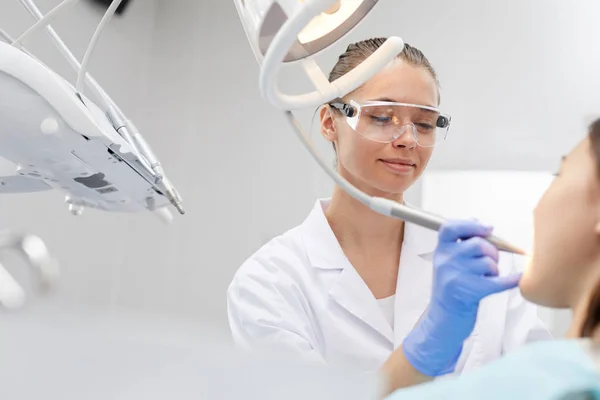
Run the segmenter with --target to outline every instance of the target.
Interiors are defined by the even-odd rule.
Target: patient
[[[455,379],[448,379],[396,391],[389,396],[388,400],[449,398],[447,399],[573,399],[600,398],[600,119],[591,125],[588,137],[564,158],[557,177],[540,201],[535,211],[535,235],[532,259],[520,282],[520,289],[527,299],[542,306],[572,309],[574,317],[566,339],[528,345],[495,362]]]

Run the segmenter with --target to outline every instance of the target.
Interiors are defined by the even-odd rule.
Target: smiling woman
[[[439,113],[437,109],[439,94],[437,79],[435,73],[422,56],[418,56],[419,51],[407,45],[401,56],[360,88],[346,96],[347,102],[342,103],[354,109],[354,115],[350,117],[339,112],[339,107],[331,108],[325,107],[321,109],[321,132],[325,138],[334,144],[338,158],[338,172],[345,178],[361,190],[370,194],[402,201],[402,195],[414,182],[420,176],[430,159],[435,141],[435,126]],[[378,41],[361,45],[375,47]],[[331,75],[335,76],[337,72],[335,68]],[[350,57],[356,62],[358,56]],[[426,141],[426,147],[420,144]],[[396,81],[396,85],[389,84]]]
[[[269,347],[292,352],[315,361],[351,365],[365,371],[392,370],[401,377],[393,387],[413,384],[437,376],[476,368],[527,341],[550,337],[536,316],[534,307],[526,304],[517,291],[508,291],[483,301],[478,314],[471,309],[460,318],[428,308],[432,292],[440,304],[453,302],[444,287],[433,287],[433,271],[448,265],[474,265],[492,276],[509,274],[515,270],[510,254],[499,256],[494,246],[466,240],[454,244],[450,253],[441,257],[427,258],[439,242],[436,232],[378,214],[336,187],[331,198],[318,200],[309,216],[302,224],[269,242],[247,260],[234,277],[228,292],[228,313],[234,340],[244,347]],[[427,166],[436,144],[446,138],[452,118],[439,110],[440,96],[438,79],[434,69],[421,51],[407,44],[397,58],[352,93],[322,106],[319,112],[321,133],[336,149],[338,173],[358,189],[370,195],[404,202],[404,192],[415,183]],[[386,38],[374,38],[351,44],[330,73],[329,80],[333,81],[346,74],[381,47]],[[445,238],[451,242],[457,233],[473,235],[489,234],[488,228],[474,225],[467,227],[454,226],[446,229]],[[509,280],[498,286],[488,286],[489,290],[499,292],[515,286],[516,282]],[[471,332],[474,324],[477,332],[467,339],[463,332]]]

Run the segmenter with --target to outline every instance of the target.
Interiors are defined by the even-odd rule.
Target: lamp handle
[[[289,50],[297,40],[297,36],[312,19],[330,6],[329,2],[321,0],[306,0],[302,6],[297,8],[295,13],[290,16],[273,39],[265,55],[260,72],[259,83],[262,96],[273,105],[284,110],[291,110],[316,107],[335,98],[343,96],[359,87],[395,58],[404,49],[404,41],[398,37],[389,37],[385,43],[370,56],[347,74],[330,83],[327,78],[315,63],[304,63],[304,68],[316,87],[316,91],[295,95],[284,94],[280,91],[277,84],[278,73]]]

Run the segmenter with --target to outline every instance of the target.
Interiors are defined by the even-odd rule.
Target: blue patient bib
[[[558,340],[538,342],[525,345],[502,358],[478,369],[455,378],[437,381],[397,391],[388,396],[387,400],[437,399],[534,400],[567,400],[600,399],[600,376],[598,368],[592,357],[591,344],[588,340]]]

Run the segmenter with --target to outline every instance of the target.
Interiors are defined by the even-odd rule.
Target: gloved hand
[[[445,224],[439,231],[439,241],[433,257],[434,279],[430,304],[424,316],[403,342],[403,350],[407,359],[415,369],[427,376],[433,377],[453,372],[462,350],[463,343],[471,333],[475,324],[479,303],[486,296],[517,287],[521,274],[498,278],[498,249],[484,238],[491,234],[492,229],[474,221],[453,221]]]

